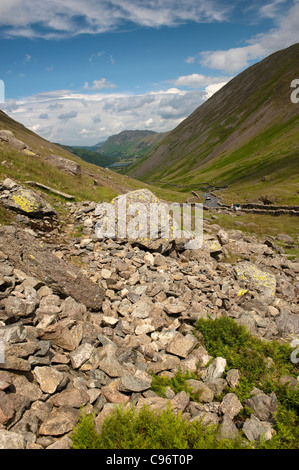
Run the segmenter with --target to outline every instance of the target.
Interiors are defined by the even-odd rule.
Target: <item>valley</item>
[[[166,188],[162,181],[183,185],[199,185],[209,182],[216,186],[229,186],[220,193],[226,203],[238,202],[254,202],[267,194],[272,199],[274,204],[299,205],[298,184],[299,155],[298,142],[298,105],[291,101],[291,82],[296,75],[299,52],[299,45],[295,44],[289,48],[275,53],[241,73],[216,93],[188,117],[164,139],[142,160],[126,170],[127,174],[144,181],[148,181]]]
[[[289,100],[291,78],[298,70],[299,44],[272,55],[246,70],[217,92],[171,132],[164,134],[146,131],[125,131],[90,149],[53,144],[0,111],[0,449],[191,449],[298,449],[299,417],[298,413],[299,259],[298,214],[299,203],[298,106]],[[170,202],[189,203],[191,216],[197,202],[203,204],[201,241],[170,213],[158,220],[155,235],[147,234],[142,218],[154,204],[166,208]],[[103,234],[99,230],[108,220],[108,230]],[[108,208],[121,209],[109,216]],[[234,210],[230,204],[240,204],[240,210]],[[117,161],[122,167],[111,171]]]

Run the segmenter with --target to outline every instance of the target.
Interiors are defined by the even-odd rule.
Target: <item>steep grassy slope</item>
[[[128,175],[163,185],[163,182],[186,184],[212,183],[218,186],[229,185],[228,189],[221,193],[228,202],[237,196],[239,200],[253,200],[265,194],[271,195],[277,203],[299,203],[298,187],[299,179],[299,105],[291,102],[291,83],[298,75],[299,43],[275,53],[241,73],[203,104],[166,137],[147,157],[129,169]]]

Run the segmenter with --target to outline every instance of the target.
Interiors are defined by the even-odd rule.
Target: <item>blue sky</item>
[[[146,129],[163,132],[173,129],[194,110],[233,77],[252,64],[275,52],[299,41],[299,0],[294,0],[236,1],[180,0],[53,0],[0,0],[0,77],[5,83],[5,103],[0,106],[7,114],[49,140],[72,145],[93,145],[125,129]]]

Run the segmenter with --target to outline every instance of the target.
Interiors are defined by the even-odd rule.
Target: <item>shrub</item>
[[[251,444],[245,443],[239,435],[235,440],[219,439],[216,427],[212,427],[203,426],[199,421],[189,422],[183,418],[181,414],[175,415],[169,407],[161,412],[151,410],[147,407],[143,407],[138,413],[134,407],[124,409],[118,406],[104,421],[102,428],[101,434],[97,434],[94,422],[94,416],[83,413],[71,436],[73,449],[226,449],[230,448],[233,449],[252,448]]]
[[[271,440],[261,444],[259,448],[298,448],[299,424],[299,386],[295,390],[287,384],[282,384],[280,379],[285,375],[292,377],[298,377],[298,367],[290,361],[292,349],[287,343],[283,345],[275,341],[269,342],[260,340],[250,335],[244,327],[238,325],[232,318],[222,318],[214,320],[206,320],[200,319],[195,327],[202,333],[204,344],[211,356],[221,356],[227,359],[227,369],[236,368],[240,370],[241,376],[238,387],[232,390],[239,398],[241,402],[250,397],[250,392],[253,387],[258,387],[267,394],[274,392],[279,402],[278,410],[276,414],[274,427],[277,433]],[[270,357],[272,360],[270,365],[267,364]]]
[[[189,385],[187,381],[190,379],[198,379],[197,374],[187,371],[184,375],[180,368],[177,373],[174,377],[170,378],[162,375],[164,374],[158,376],[154,374],[152,376],[151,390],[153,390],[157,395],[165,398],[166,388],[170,387],[176,394],[185,391],[190,397],[194,401],[199,401],[199,394],[193,393],[193,389]]]
[[[227,362],[227,369],[235,368],[240,370],[241,376],[239,393],[241,389],[244,393],[240,396],[243,400],[248,398],[248,393],[255,385],[264,389],[273,387],[273,379],[277,382],[279,378],[286,374],[296,377],[297,373],[296,366],[291,362],[290,357],[292,350],[288,344],[282,345],[275,341],[271,342],[263,341],[249,334],[245,327],[239,325],[231,318],[224,317],[216,320],[209,320],[199,319],[196,325],[196,329],[200,331],[203,337],[204,344],[209,354],[214,357],[220,356],[225,358]],[[268,366],[267,362],[268,358],[272,358],[272,365]]]

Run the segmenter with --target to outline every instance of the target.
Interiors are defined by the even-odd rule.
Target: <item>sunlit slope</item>
[[[298,189],[299,177],[299,105],[291,102],[291,83],[295,78],[299,78],[299,43],[275,53],[241,73],[198,108],[163,140],[144,160],[129,171],[130,176],[160,184],[167,182],[183,184],[199,183],[212,183],[219,186],[230,185],[224,194],[228,200],[235,197],[236,191],[241,199],[257,198],[265,193],[272,195],[276,202],[299,203]]]

